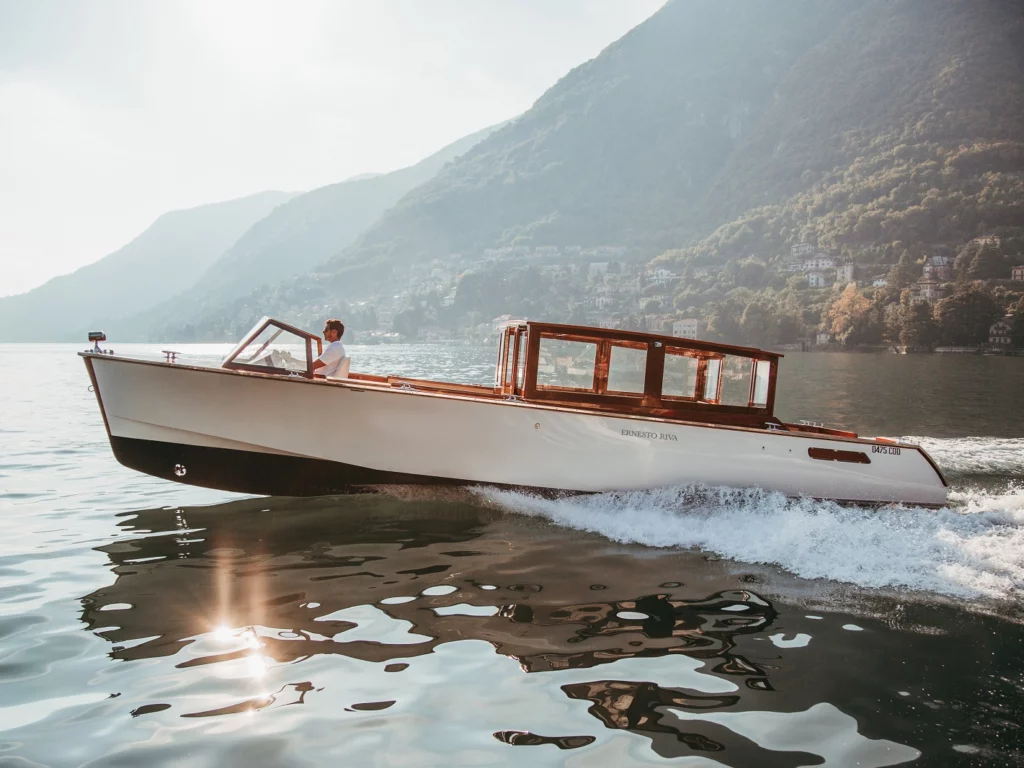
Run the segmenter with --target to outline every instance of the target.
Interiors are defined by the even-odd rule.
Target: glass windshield
[[[307,368],[305,338],[274,325],[269,325],[238,352],[231,361],[231,364],[263,367],[274,369],[306,373]]]

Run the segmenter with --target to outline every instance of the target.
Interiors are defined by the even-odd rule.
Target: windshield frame
[[[291,376],[299,376],[312,379],[314,375],[313,362],[324,351],[321,337],[264,315],[229,353],[222,362],[221,367],[230,370],[238,370],[269,374]],[[256,354],[261,352],[278,338],[283,331],[298,336],[304,340],[306,363],[306,371],[295,371],[263,365],[252,365],[235,361],[237,357],[270,326],[278,329]],[[312,351],[314,342],[317,350],[315,356]]]

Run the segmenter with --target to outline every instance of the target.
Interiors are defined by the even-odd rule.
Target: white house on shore
[[[807,276],[809,288],[824,288],[830,286],[831,282],[822,272],[810,272]]]
[[[989,330],[989,345],[999,347],[1008,347],[1012,342],[1011,334],[1013,329],[1007,319],[1001,319],[994,323]]]
[[[836,267],[836,260],[824,253],[819,253],[813,258],[809,259],[804,262],[804,270],[817,270],[832,269]]]
[[[700,328],[700,321],[696,318],[688,318],[677,320],[672,323],[672,335],[677,337],[691,339],[697,339]]]

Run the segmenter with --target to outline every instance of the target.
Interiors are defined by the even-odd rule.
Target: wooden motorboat
[[[940,506],[946,503],[946,482],[935,463],[920,446],[804,423],[784,423],[773,415],[780,353],[646,333],[535,322],[509,322],[500,333],[495,379],[490,387],[350,371],[339,380],[316,377],[312,366],[323,345],[318,336],[270,318],[263,318],[217,367],[130,358],[94,350],[83,353],[116,458],[127,467],[170,480],[241,493],[306,496],[356,491],[379,485],[424,484],[492,485],[556,492],[626,491],[693,484],[759,488],[784,494],[859,503]]]

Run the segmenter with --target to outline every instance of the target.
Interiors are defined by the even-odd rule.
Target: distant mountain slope
[[[118,317],[133,314],[165,300],[189,285],[250,227],[292,196],[288,193],[269,191],[234,200],[165,213],[139,236],[117,251],[70,274],[58,277],[27,293],[0,299],[0,341],[83,341],[88,329],[96,329]]]
[[[861,4],[838,21],[825,37],[781,78],[773,98],[751,131],[743,137],[710,188],[701,210],[703,217],[727,221],[755,207],[779,202],[845,181],[851,194],[842,200],[841,213],[856,223],[875,199],[894,197],[903,211],[918,205],[928,191],[969,187],[986,174],[1024,171],[1024,4],[1014,0],[877,0]],[[866,223],[860,228],[865,240],[878,240],[883,233]],[[912,238],[938,234],[936,225],[929,231],[894,233]],[[970,234],[973,224],[961,232],[948,232],[951,238]]]
[[[711,265],[755,253],[772,256],[794,241],[866,251],[883,244],[958,243],[992,227],[1024,227],[1024,10],[1021,0],[788,0],[784,3],[726,3],[715,0],[670,0],[659,12],[553,86],[524,115],[495,132],[407,194],[352,244],[305,276],[261,289],[239,301],[192,318],[194,334],[215,339],[267,311],[308,320],[347,300],[370,299],[386,303],[409,286],[409,265],[456,254],[479,260],[484,249],[500,245],[621,245],[633,247],[632,258],[672,251],[665,259]]]
[[[518,242],[540,244],[633,244],[657,247],[675,243],[701,226],[689,217],[733,151],[775,97],[775,87],[795,63],[811,49],[848,10],[848,4],[832,0],[737,4],[675,0],[592,60],[576,68],[543,95],[527,113],[477,146],[427,184],[410,194],[331,265],[337,269],[378,260],[407,260]]]
[[[179,296],[134,318],[120,330],[125,333],[136,333],[163,338],[182,338],[180,330],[194,320],[246,295],[258,286],[276,283],[307,271],[344,248],[408,192],[437,174],[446,164],[473,147],[496,128],[491,126],[452,143],[413,166],[382,174],[365,174],[296,196],[256,223]]]
[[[344,248],[409,191],[432,178],[450,161],[467,151],[494,130],[493,126],[456,141],[414,165],[388,173],[358,177],[298,195],[255,224],[202,275],[197,287],[201,290],[229,287],[237,295],[241,289],[275,281],[306,271]]]
[[[498,131],[426,184],[409,194],[351,247],[330,262],[328,271],[368,285],[389,278],[394,264],[504,244],[630,245],[653,252],[686,244],[758,206],[778,204],[851,171],[870,188],[855,189],[844,205],[856,206],[930,173],[934,182],[951,156],[973,146],[978,158],[963,158],[946,172],[962,174],[959,194],[985,197],[983,175],[1017,170],[1024,133],[1024,30],[1020,0],[877,0],[731,4],[701,0],[671,0],[661,11],[555,85],[520,119]],[[923,195],[895,201],[909,210],[920,203]],[[757,244],[758,230],[737,245],[748,248]],[[992,193],[1004,197],[1014,188],[1006,183]],[[902,172],[888,178],[881,170],[900,166]],[[1002,141],[1000,152],[985,148]]]

